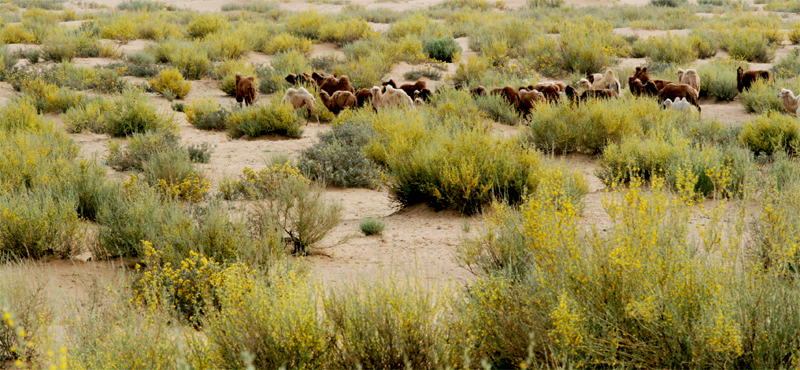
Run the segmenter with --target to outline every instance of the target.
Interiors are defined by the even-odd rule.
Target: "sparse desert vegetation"
[[[798,366],[800,328],[798,275],[800,232],[800,123],[797,119],[800,24],[792,14],[800,10],[794,1],[751,2],[656,0],[451,0],[424,2],[356,0],[186,2],[141,0],[81,2],[70,0],[16,0],[0,5],[0,256],[0,369],[326,369],[731,368],[786,369]]]

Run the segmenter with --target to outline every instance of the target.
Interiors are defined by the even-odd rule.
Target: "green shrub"
[[[272,37],[272,38],[264,44],[264,46],[259,50],[267,54],[274,54],[283,53],[291,51],[297,51],[306,55],[310,50],[311,44],[311,40],[301,36],[297,36],[287,33],[282,33]]]
[[[302,136],[302,122],[289,104],[281,104],[276,98],[263,104],[258,105],[235,111],[228,117],[228,136],[235,139],[246,135],[250,138],[254,138],[262,135],[275,134],[285,136],[292,138],[298,138]]]
[[[272,196],[263,198],[255,205],[255,213],[258,218],[275,220],[278,228],[287,236],[287,240],[291,245],[291,253],[297,255],[305,255],[309,253],[309,249],[315,246],[335,227],[342,221],[342,209],[341,205],[326,199],[324,193],[324,189],[315,186],[306,179],[288,177],[277,188]]]
[[[174,150],[158,151],[152,154],[143,164],[143,171],[144,179],[150,186],[157,187],[163,196],[177,198],[195,202],[203,200],[207,194],[210,186],[203,174],[196,170],[187,150],[182,147]]]
[[[774,49],[770,44],[764,32],[753,28],[745,29],[736,28],[722,37],[722,47],[729,52],[731,59],[744,60],[751,62],[768,63],[774,58]]]
[[[703,59],[707,59],[715,56],[719,48],[719,42],[715,34],[711,30],[705,29],[698,30],[693,30],[692,34],[689,37],[689,42],[691,46],[697,53],[698,58]]]
[[[82,94],[80,94],[67,88],[60,88],[55,85],[46,83],[41,78],[37,78],[22,84],[21,90],[27,96],[37,109],[38,111],[46,113],[63,113],[73,107],[85,105],[86,97]]]
[[[775,84],[761,80],[756,81],[751,88],[738,95],[740,100],[748,113],[755,113],[759,114],[771,111],[782,112],[786,111],[781,99],[776,96],[781,92],[780,88],[786,88],[795,91],[800,91],[800,84],[794,83],[790,83],[780,78]]]
[[[117,6],[117,10],[137,11],[141,11],[156,12],[160,10],[166,6],[162,3],[150,0],[125,0]]]
[[[312,9],[304,12],[291,13],[284,18],[286,31],[292,33],[305,39],[315,40],[319,38],[320,29],[325,22],[325,17]]]
[[[512,106],[508,102],[505,98],[491,95],[493,96],[478,97],[475,101],[479,109],[491,120],[505,124],[514,125],[520,122],[521,118],[517,110]]]
[[[43,270],[28,263],[12,263],[4,263],[0,276],[0,308],[3,317],[0,321],[0,360],[12,363],[12,361],[39,363],[44,356],[43,347],[40,343],[48,339],[47,327],[52,324],[55,312],[50,304],[49,297],[46,290],[46,281],[43,277]]]
[[[222,61],[240,58],[254,49],[255,45],[252,35],[248,33],[252,31],[248,29],[241,29],[233,32],[222,32],[210,35],[205,38],[202,43],[203,47],[207,50],[210,59],[216,61]]]
[[[243,60],[228,60],[214,67],[212,74],[213,78],[221,80],[218,85],[222,91],[229,95],[234,96],[236,91],[235,78],[236,73],[242,73],[242,76],[247,77],[255,74],[256,72],[255,68],[249,63]]]
[[[359,225],[359,228],[361,232],[368,236],[380,234],[384,231],[386,225],[384,221],[380,219],[368,217],[362,220]]]
[[[190,38],[201,39],[220,30],[226,26],[227,22],[223,17],[217,14],[209,13],[202,13],[193,18],[186,27],[186,33]]]
[[[728,101],[732,100],[738,95],[736,71],[738,66],[742,66],[746,71],[749,68],[747,63],[725,58],[716,58],[705,64],[698,66],[697,73],[701,76],[700,97],[713,97],[722,101]]]
[[[794,153],[797,146],[798,135],[800,134],[800,126],[793,117],[772,111],[758,117],[750,121],[745,123],[742,131],[739,136],[741,143],[748,148],[755,154],[764,153],[771,156],[775,151],[782,149],[790,153]]]
[[[451,38],[444,38],[440,39],[432,40],[425,43],[424,50],[428,58],[447,63],[451,63],[455,60],[457,60],[462,50],[458,44]]]
[[[306,283],[304,277],[293,268],[282,268],[264,278],[251,274],[238,273],[228,277],[219,292],[220,298],[219,310],[209,317],[203,325],[211,352],[220,363],[211,367],[226,367],[245,368],[247,364],[240,353],[246,351],[251,354],[252,366],[256,368],[276,368],[281,367],[307,369],[324,367],[329,353],[329,331],[321,318],[322,313],[319,307],[319,300],[312,286]]]
[[[140,92],[133,90],[127,90],[114,100],[114,110],[105,112],[104,123],[104,132],[114,136],[126,136],[135,133],[144,133],[148,131],[156,131],[160,130],[173,131],[177,130],[177,126],[172,117],[158,112],[155,107],[150,104],[146,95]]]
[[[693,61],[698,57],[692,43],[688,37],[673,36],[668,33],[665,37],[651,37],[646,40],[636,42],[643,43],[646,51],[646,56],[655,62],[660,63],[685,64]]]
[[[73,133],[80,133],[87,129],[93,132],[103,132],[105,127],[105,115],[114,108],[114,102],[108,99],[99,98],[90,100],[84,105],[75,106],[68,109],[63,116],[64,123],[67,127],[67,131]]]
[[[132,40],[136,39],[136,24],[130,16],[121,15],[110,19],[100,28],[100,35],[102,38],[115,40],[126,43]]]
[[[422,283],[415,281],[398,283],[396,279],[376,280],[378,281],[357,284],[350,284],[343,288],[333,289],[330,295],[324,300],[323,304],[326,315],[331,324],[335,340],[333,366],[347,368],[362,366],[366,368],[401,368],[406,367],[418,369],[435,368],[437,363],[441,360],[440,355],[445,336],[444,325],[435,325],[436,317],[446,310],[446,303],[435,296],[432,289],[423,288]]]
[[[104,203],[114,201],[112,198],[115,194],[112,185],[106,182],[106,171],[105,167],[93,160],[87,160],[83,159],[79,161],[75,177],[72,182],[73,188],[77,196],[77,213],[80,218],[85,220],[96,221],[98,213]]]
[[[184,48],[178,53],[173,62],[175,66],[179,69],[182,75],[189,80],[197,80],[207,75],[211,69],[211,63],[207,56],[205,50],[197,48]]]
[[[456,74],[453,78],[453,81],[456,86],[467,87],[473,87],[478,85],[489,67],[488,61],[482,58],[475,56],[470,56],[466,64],[462,63],[464,62],[459,63]]]
[[[563,153],[577,152],[598,153],[610,142],[619,142],[625,137],[643,133],[646,129],[666,124],[669,120],[666,112],[658,108],[657,103],[649,99],[631,98],[608,101],[592,100],[576,108],[567,104],[555,105],[542,105],[531,118],[527,134],[529,139],[537,148],[548,152]]]
[[[244,168],[241,176],[237,179],[225,179],[220,185],[220,193],[223,199],[232,200],[242,197],[249,199],[261,199],[265,197],[274,197],[277,193],[280,187],[289,180],[308,181],[301,173],[299,169],[288,162],[282,165],[276,164],[256,172],[250,168]]]
[[[298,167],[300,171],[311,179],[319,181],[328,185],[346,188],[350,187],[373,188],[378,186],[381,176],[381,172],[378,166],[363,153],[363,148],[370,140],[373,133],[368,125],[357,122],[350,122],[334,126],[332,130],[319,135],[319,142],[312,147],[302,151],[298,160]]]
[[[211,159],[214,149],[209,143],[203,142],[202,144],[196,145],[191,145],[187,146],[187,150],[189,155],[190,160],[195,163],[209,163]]]
[[[340,21],[329,21],[324,23],[319,30],[319,40],[326,42],[331,42],[340,46],[362,39],[372,36],[374,32],[370,26],[363,20],[354,18],[347,18]]]
[[[144,163],[148,161],[151,156],[162,151],[172,151],[178,147],[178,136],[174,133],[167,131],[151,131],[144,133],[133,133],[129,138],[127,147],[123,151],[118,141],[111,141],[108,145],[108,153],[106,159],[106,164],[118,171],[126,171],[131,169],[140,170],[144,170]]]
[[[429,80],[437,81],[441,80],[441,73],[434,69],[426,68],[428,69],[423,69],[415,70],[404,73],[403,78],[407,80],[412,80],[410,81],[419,80],[422,76],[431,79]]]
[[[797,45],[800,41],[800,25],[796,24],[795,24],[791,30],[789,31],[788,36],[787,34],[789,40],[793,45]]]
[[[413,13],[412,15],[393,23],[387,33],[387,36],[392,40],[396,40],[401,39],[407,36],[413,36],[425,38],[442,38],[452,35],[444,25],[435,22],[421,13]]]
[[[156,78],[149,81],[149,85],[156,91],[166,97],[168,95],[174,95],[176,99],[181,99],[187,95],[191,90],[191,84],[184,79],[180,72],[175,68],[170,69],[165,69],[160,71]]]
[[[349,60],[343,65],[337,66],[334,71],[336,73],[349,76],[351,80],[351,84],[356,88],[370,88],[376,85],[380,85],[381,79],[392,67],[392,63],[379,53],[374,53],[365,58],[354,60]]]
[[[50,255],[66,257],[76,253],[78,239],[81,232],[76,211],[76,199],[64,193],[59,194],[46,189],[37,189],[29,191],[24,190],[0,195],[0,252],[4,257],[37,259]]]
[[[789,54],[784,57],[779,61],[773,65],[771,69],[775,76],[779,78],[792,78],[796,77],[800,75],[800,50],[794,49],[789,52]]]
[[[650,0],[650,5],[654,6],[673,7],[678,7],[682,4],[684,4],[688,2],[685,0]]]
[[[20,25],[8,25],[3,28],[1,32],[0,37],[4,43],[8,44],[15,43],[32,43],[36,41],[36,38],[34,34]]]

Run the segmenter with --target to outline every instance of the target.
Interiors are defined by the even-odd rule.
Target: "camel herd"
[[[295,109],[306,108],[315,115],[319,124],[319,117],[315,108],[316,98],[304,87],[298,85],[317,85],[322,103],[335,115],[348,108],[360,108],[370,103],[376,109],[387,107],[413,107],[425,104],[435,93],[428,89],[425,81],[399,85],[393,80],[383,83],[383,87],[375,86],[369,89],[354,89],[348,76],[327,75],[318,72],[286,75],[285,80],[298,88],[288,88],[281,103],[289,103]],[[474,97],[493,95],[502,97],[526,120],[536,105],[542,102],[555,103],[566,100],[577,105],[589,99],[610,99],[620,96],[621,85],[613,70],[609,69],[604,73],[589,74],[574,86],[561,82],[547,82],[515,88],[509,85],[488,90],[481,85],[469,90]],[[700,77],[695,69],[677,69],[677,82],[651,78],[646,67],[636,67],[634,74],[628,78],[628,87],[632,95],[656,97],[661,105],[668,109],[688,110],[693,106],[700,112],[701,108],[698,102],[700,86]],[[240,106],[253,104],[255,97],[254,77],[242,78],[241,72],[236,74],[236,99]],[[764,70],[745,71],[740,66],[737,70],[737,91],[742,92],[749,89],[759,79],[772,81],[771,72]],[[788,111],[796,114],[800,105],[800,96],[796,96],[789,90],[783,89],[778,95]]]

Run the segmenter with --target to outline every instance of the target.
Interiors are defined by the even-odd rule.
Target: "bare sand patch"
[[[125,54],[129,54],[134,53],[138,51],[144,50],[149,45],[155,44],[155,42],[151,40],[147,40],[139,39],[130,41],[126,43],[121,43],[115,40],[104,39],[100,39],[99,41],[106,44],[110,44],[115,45],[120,52]]]
[[[253,51],[248,53],[245,57],[246,60],[252,64],[257,65],[261,64],[265,64],[269,65],[273,57],[269,55],[259,52]]]
[[[379,23],[367,22],[367,23],[374,31],[379,32],[384,32],[388,31],[391,27],[391,24],[383,23]]]
[[[342,51],[342,49],[333,43],[321,43],[317,44],[312,44],[310,53],[312,57],[316,57],[333,55],[338,59],[344,59],[344,54]]]
[[[730,102],[717,102],[713,104],[702,104],[705,102],[701,102],[702,116],[703,119],[716,119],[726,125],[738,125],[751,119],[752,118],[745,110],[741,102],[737,99]]]
[[[691,30],[687,29],[675,30],[652,30],[634,29],[630,27],[623,28],[616,28],[612,30],[612,33],[620,35],[629,36],[636,35],[643,39],[651,37],[663,37],[669,34],[675,36],[686,36],[690,34]]]
[[[71,63],[76,66],[87,67],[104,66],[118,61],[110,58],[74,58]]]

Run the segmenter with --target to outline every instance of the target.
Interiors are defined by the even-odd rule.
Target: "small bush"
[[[716,55],[719,48],[719,42],[714,33],[709,30],[704,30],[702,29],[698,31],[695,29],[689,37],[689,41],[692,47],[697,53],[698,58],[703,59],[707,59]]]
[[[491,120],[505,124],[514,125],[520,122],[521,118],[517,110],[512,106],[508,102],[505,98],[498,96],[488,96],[484,97],[478,97],[475,101],[478,108]]]
[[[671,7],[677,7],[683,4],[687,3],[687,1],[685,0],[650,0],[650,5],[654,6]]]
[[[209,163],[211,159],[214,149],[209,143],[205,142],[198,145],[189,145],[187,148],[188,153],[191,161],[197,163]]]
[[[736,71],[738,66],[742,66],[746,71],[748,68],[748,63],[725,58],[712,59],[709,63],[697,67],[697,73],[701,76],[700,97],[713,97],[722,101],[728,101],[732,100],[738,95]]]
[[[789,54],[773,65],[772,71],[776,77],[780,78],[784,78],[788,79],[800,76],[800,49],[792,49]]]
[[[196,202],[203,200],[208,192],[209,184],[202,174],[195,169],[187,150],[181,149],[154,152],[143,164],[143,171],[144,179],[152,186],[157,187],[164,196]]]
[[[312,147],[302,151],[298,160],[298,169],[311,179],[323,182],[328,185],[347,188],[348,187],[374,188],[379,184],[381,172],[378,166],[363,153],[363,148],[369,141],[373,133],[370,126],[354,122],[334,126],[331,131],[319,135],[319,142]]]
[[[427,68],[429,69],[425,69],[415,70],[404,73],[403,78],[407,80],[412,80],[410,81],[418,80],[422,77],[428,78],[434,81],[439,81],[442,77],[440,72],[434,69]]]
[[[302,122],[291,106],[287,104],[281,104],[276,98],[266,103],[233,112],[228,119],[228,136],[235,139],[246,135],[250,138],[254,138],[262,135],[275,134],[293,138],[300,138],[302,135]]]
[[[150,0],[125,0],[117,6],[117,10],[138,11],[142,11],[155,12],[160,10],[166,6],[162,3]]]
[[[87,129],[95,133],[104,132],[105,126],[105,117],[108,112],[113,110],[114,106],[114,102],[108,99],[99,98],[90,100],[84,105],[75,106],[68,109],[65,113],[63,117],[64,122],[67,127],[67,131],[73,133],[79,133]]]
[[[341,222],[342,207],[337,203],[333,203],[325,198],[324,189],[316,187],[307,180],[289,177],[277,189],[272,197],[267,197],[258,202],[255,209],[257,217],[275,220],[279,229],[286,235],[291,246],[291,253],[297,255],[306,255],[310,249],[320,242],[329,232]]]
[[[153,131],[142,134],[135,133],[131,135],[128,141],[128,145],[125,150],[121,149],[119,142],[115,141],[111,141],[108,146],[108,153],[106,159],[106,163],[117,171],[126,171],[132,169],[140,171],[144,169],[144,163],[148,161],[152,155],[162,151],[173,151],[179,147],[177,135],[171,132],[165,131]]]
[[[638,41],[634,46],[636,49],[638,43],[644,44],[641,46],[645,51],[645,55],[655,62],[660,63],[685,64],[693,61],[698,57],[692,43],[688,37],[674,36],[667,34],[667,36],[661,37],[651,37],[646,40]]]
[[[764,153],[771,156],[776,150],[784,150],[791,154],[795,153],[798,143],[798,135],[800,135],[800,126],[793,117],[775,112],[769,112],[745,123],[742,131],[739,136],[741,143],[748,148],[755,154]]]
[[[297,51],[306,55],[310,50],[312,41],[303,37],[294,35],[287,33],[282,33],[273,37],[268,41],[266,42],[261,51],[267,54],[276,54],[291,51]]]
[[[44,270],[25,263],[5,263],[0,271],[0,299],[0,312],[3,316],[0,320],[0,361],[10,362],[15,361],[37,363],[44,357],[42,342],[49,339],[47,327],[53,323],[55,312],[50,304],[46,288],[47,281],[44,277]]]
[[[6,258],[26,258],[37,259],[50,255],[66,257],[76,253],[80,231],[76,209],[76,198],[63,194],[56,194],[44,188],[31,191],[12,192],[0,195],[0,253]]]
[[[173,63],[180,71],[185,78],[191,80],[197,80],[207,75],[211,69],[211,63],[205,50],[197,48],[186,48],[178,53]]]
[[[245,29],[229,32],[223,32],[214,34],[207,37],[203,40],[202,45],[208,53],[210,59],[216,61],[222,61],[236,59],[240,58],[254,49],[255,44],[253,40],[253,35],[249,34],[252,30]]]
[[[226,26],[227,22],[223,17],[217,14],[207,13],[203,13],[196,16],[186,27],[186,33],[190,38],[201,39],[220,30]]]
[[[161,130],[172,131],[176,130],[177,126],[172,117],[158,112],[149,102],[147,96],[134,90],[128,90],[115,99],[114,104],[114,110],[106,112],[104,119],[105,124],[103,131],[113,136],[126,136],[135,133],[143,133],[149,131],[157,131]]]
[[[749,62],[768,63],[774,58],[774,49],[763,32],[753,28],[741,29],[737,28],[724,36],[722,40],[722,46],[729,52],[731,59],[744,60]]]
[[[128,16],[119,16],[111,19],[104,24],[100,30],[100,37],[107,39],[116,40],[122,43],[126,43],[132,40],[136,39],[136,24],[132,18]]]
[[[285,23],[286,31],[306,39],[314,40],[319,38],[319,31],[325,22],[325,18],[314,10],[309,10],[304,12],[292,13],[285,17]]]
[[[424,47],[424,51],[429,58],[435,60],[448,63],[452,63],[462,51],[459,45],[451,38],[441,38],[443,39],[432,40],[427,42]]]
[[[149,85],[156,91],[166,97],[168,91],[172,93],[177,99],[181,99],[187,95],[191,90],[191,84],[184,79],[180,72],[175,68],[169,69],[161,70],[157,76],[157,77],[149,81]]]
[[[349,18],[339,21],[329,21],[324,23],[319,30],[319,38],[321,41],[334,43],[340,46],[362,39],[372,36],[374,32],[370,26],[363,20],[355,18]]]
[[[787,82],[784,80],[779,80],[775,83],[758,80],[749,89],[738,95],[745,109],[749,113],[766,113],[770,111],[782,112],[786,111],[781,100],[777,96],[781,88],[786,88],[795,91],[800,91],[800,84]]]
[[[373,235],[380,234],[384,231],[386,225],[384,221],[380,219],[374,218],[365,218],[360,222],[359,227],[360,231],[366,235],[369,236]]]
[[[239,178],[234,180],[226,179],[220,185],[220,192],[223,199],[232,200],[242,197],[246,199],[260,199],[266,197],[273,197],[277,194],[279,187],[289,179],[293,179],[299,181],[303,180],[308,181],[301,173],[299,169],[287,162],[282,165],[277,164],[259,171],[255,171],[249,168],[244,168]]]

